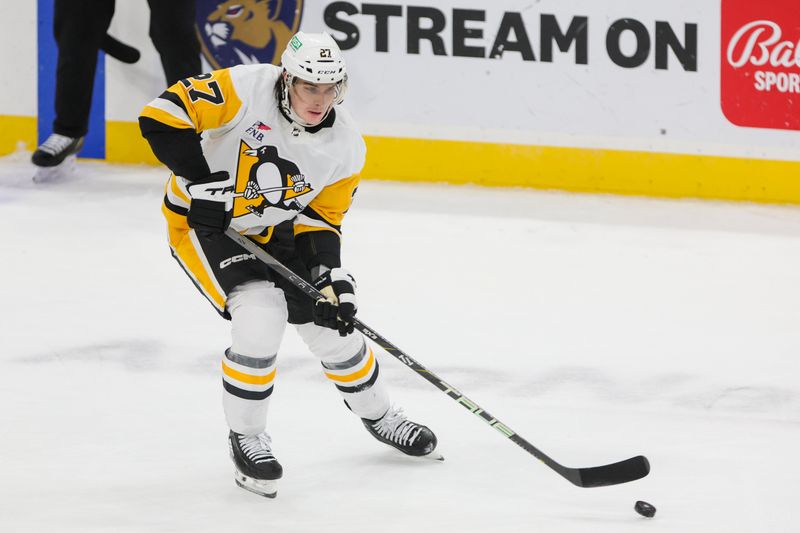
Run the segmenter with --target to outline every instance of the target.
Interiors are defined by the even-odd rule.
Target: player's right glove
[[[356,283],[353,277],[345,268],[334,268],[321,274],[312,284],[321,292],[324,297],[316,301],[313,311],[314,320],[315,324],[332,329],[338,330],[340,336],[346,336],[354,331],[354,325],[353,320],[357,310],[357,304],[354,292],[355,292]]]
[[[199,233],[209,235],[223,233],[228,227],[232,219],[233,189],[233,183],[227,171],[218,171],[207,176],[193,181],[186,186],[191,198],[187,219],[188,225],[193,228]]]

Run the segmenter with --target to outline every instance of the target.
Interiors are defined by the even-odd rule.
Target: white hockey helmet
[[[295,121],[305,126],[309,126],[295,114],[291,108],[288,91],[296,78],[315,84],[336,84],[336,96],[333,104],[341,104],[347,90],[348,79],[345,63],[340,48],[334,39],[328,33],[307,33],[300,31],[292,37],[281,57],[281,63],[286,76],[281,93],[281,108]]]

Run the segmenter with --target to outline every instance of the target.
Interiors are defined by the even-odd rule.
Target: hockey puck
[[[650,518],[654,516],[656,512],[656,508],[651,504],[647,502],[643,501],[636,501],[634,508],[637,513],[645,517]]]

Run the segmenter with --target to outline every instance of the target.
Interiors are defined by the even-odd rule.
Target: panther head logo
[[[197,33],[201,42],[203,55],[214,69],[229,67],[238,64],[266,63],[279,64],[280,56],[291,37],[299,28],[303,4],[303,0],[228,0],[221,2],[217,0],[197,0]]]

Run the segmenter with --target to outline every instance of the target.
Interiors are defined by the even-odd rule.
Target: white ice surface
[[[165,171],[146,167],[125,167],[83,162],[79,177],[60,183],[34,186],[25,154],[0,159],[0,314],[0,532],[429,532],[800,532],[795,513],[800,469],[800,208],[659,200],[451,186],[364,182],[346,222],[344,262],[358,279],[361,318],[560,463],[575,467],[602,464],[642,453],[653,463],[651,476],[627,485],[593,490],[574,487],[386,354],[378,356],[395,401],[438,433],[445,463],[412,461],[373,441],[345,407],[293,330],[286,331],[268,426],[285,472],[276,500],[262,499],[235,487],[226,448],[218,368],[229,327],[199,294],[168,253],[160,209]],[[638,498],[659,508],[654,520],[642,519],[631,509]]]

